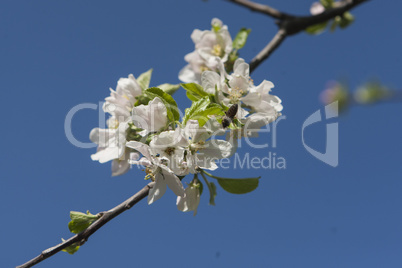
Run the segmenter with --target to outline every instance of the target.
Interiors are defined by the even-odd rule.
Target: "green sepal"
[[[216,187],[214,183],[213,182],[209,182],[203,172],[201,172],[201,174],[204,180],[207,185],[208,189],[210,193],[210,197],[209,202],[210,205],[215,205],[215,198],[217,194]]]
[[[140,105],[147,105],[151,99],[143,94],[140,95],[136,97],[137,100],[135,104],[133,105],[136,107]]]
[[[166,83],[162,84],[156,87],[161,89],[162,89],[162,90],[170,95],[172,95],[180,88],[180,84],[173,84]]]
[[[149,98],[154,99],[155,97],[159,97],[163,102],[166,105],[168,118],[171,122],[173,122],[180,119],[180,115],[178,111],[178,107],[176,102],[171,95],[170,95],[159,88],[154,87],[146,90],[144,92]]]
[[[67,247],[62,250],[64,252],[66,252],[72,255],[73,254],[79,250],[80,246],[78,242],[77,242]],[[67,241],[65,240],[62,238],[61,237],[62,242],[63,242]]]
[[[233,41],[233,49],[238,50],[242,48],[243,48],[246,43],[249,33],[250,35],[251,29],[242,28],[237,34],[234,40]]]
[[[138,83],[142,89],[143,90],[145,90],[149,88],[149,86],[152,74],[153,69],[152,68],[146,72],[143,73],[139,75],[137,79],[136,79]]]
[[[237,194],[243,194],[248,193],[254,190],[258,187],[260,177],[250,178],[237,179],[229,178],[218,177],[208,173],[203,170],[202,172],[211,177],[212,178],[217,179],[220,186],[225,190],[230,193]]]
[[[89,227],[95,221],[100,218],[100,214],[95,215],[91,214],[88,210],[86,214],[81,212],[71,211],[70,214],[71,221],[68,223],[68,227],[70,231],[71,232],[77,234],[83,231]]]
[[[345,12],[340,17],[339,24],[338,22],[339,27],[343,29],[347,27],[354,22],[354,16],[349,12]]]
[[[239,120],[235,118],[234,120],[233,118],[231,125],[230,123],[229,128],[234,130],[238,129],[242,129],[244,126],[244,124]]]
[[[338,22],[337,18],[339,18],[339,16],[337,16],[332,22],[329,28],[331,32],[334,32],[336,30],[336,26],[337,27],[339,22]]]

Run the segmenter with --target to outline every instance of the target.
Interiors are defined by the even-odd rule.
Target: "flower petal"
[[[153,187],[149,190],[148,199],[148,204],[152,204],[155,201],[159,199],[163,196],[166,191],[167,187],[166,188],[166,183],[161,174],[160,173],[155,176],[155,183]]]

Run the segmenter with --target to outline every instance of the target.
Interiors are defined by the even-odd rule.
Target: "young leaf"
[[[156,87],[161,89],[162,89],[162,90],[170,95],[172,95],[180,88],[180,84],[174,84],[164,83],[166,84],[162,84]]]
[[[322,23],[316,24],[309,27],[305,30],[306,32],[310,34],[317,35],[325,31],[328,22],[324,22]]]
[[[66,252],[70,254],[75,254],[73,253],[77,252],[80,247],[78,243],[73,243],[73,244],[69,246],[62,250],[64,252]],[[61,238],[62,242],[63,242],[67,241],[62,238],[62,240]]]
[[[142,89],[144,90],[148,89],[150,82],[153,69],[151,69],[139,75],[137,79],[136,79]]]
[[[87,228],[95,221],[99,218],[100,218],[100,215],[94,215],[88,212],[87,210],[87,214],[80,212],[72,211],[71,210],[70,215],[71,220],[68,225],[70,232],[77,234],[83,231]]]
[[[210,117],[208,116],[213,115],[224,115],[224,113],[221,106],[217,105],[218,104],[210,103],[207,108],[196,113],[190,118],[198,120],[200,128],[201,127],[208,121]]]
[[[240,49],[245,46],[249,33],[250,35],[251,29],[242,28],[237,34],[233,42],[233,49],[239,50]]]
[[[334,3],[334,0],[320,0],[320,2],[325,8],[326,9],[332,8]]]
[[[195,115],[201,111],[205,110],[208,105],[210,104],[210,100],[209,97],[205,97],[201,99],[200,99],[197,101],[193,102],[191,107],[186,109],[185,112],[185,114],[183,118],[183,125],[185,125],[186,124],[188,120],[192,119]]]
[[[180,115],[178,111],[178,107],[176,102],[173,98],[172,96],[165,92],[161,89],[155,87],[151,88],[150,88],[143,92],[151,99],[154,99],[155,97],[159,97],[164,103],[167,109],[168,119],[172,122],[176,121],[180,119]]]
[[[226,178],[214,176],[206,171],[202,170],[202,172],[211,177],[217,179],[220,186],[225,190],[230,193],[237,194],[242,194],[250,192],[254,190],[258,187],[260,177],[252,178],[234,179],[230,178]]]
[[[189,99],[192,101],[198,101],[201,97],[197,95],[198,96],[193,95],[190,91],[186,91],[186,95],[188,98]]]
[[[183,84],[182,82],[181,86],[193,95],[198,98],[198,99],[209,95],[201,86],[195,83],[191,83]]]
[[[341,19],[339,22],[339,27],[343,29],[347,27],[352,23],[354,22],[354,16],[349,12],[344,12],[346,13],[342,14]]]
[[[230,193],[237,194],[243,194],[248,193],[254,190],[258,187],[259,179],[257,178],[248,178],[246,179],[218,179],[218,182],[221,187],[225,190]]]

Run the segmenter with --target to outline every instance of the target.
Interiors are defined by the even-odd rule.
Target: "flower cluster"
[[[195,30],[191,36],[196,45],[196,50],[185,57],[189,64],[179,74],[180,79],[200,82],[181,84],[192,103],[181,118],[177,104],[172,95],[179,86],[166,84],[156,87],[149,87],[151,71],[141,74],[136,80],[132,74],[119,80],[115,91],[111,89],[111,95],[105,99],[104,111],[110,114],[106,129],[94,128],[90,134],[90,139],[99,145],[96,153],[91,158],[102,163],[112,161],[112,175],[117,176],[126,173],[132,165],[144,166],[145,178],[155,182],[148,196],[148,203],[151,204],[163,195],[168,187],[177,195],[177,205],[179,210],[196,212],[203,189],[202,177],[210,193],[210,203],[213,204],[216,193],[216,185],[208,180],[206,175],[217,180],[220,186],[229,192],[244,193],[253,190],[258,184],[257,177],[247,182],[247,189],[242,188],[242,180],[227,179],[214,176],[206,171],[217,170],[216,160],[229,157],[236,151],[236,138],[257,136],[259,128],[276,120],[282,110],[281,99],[269,93],[275,85],[265,80],[256,87],[249,75],[249,66],[243,59],[239,58],[233,62],[233,71],[229,74],[224,64],[232,50],[232,40],[227,29],[219,19],[213,19],[211,32]],[[193,174],[193,179],[184,188],[183,180],[188,174]]]
[[[192,82],[200,82],[201,74],[205,71],[209,70],[216,71],[220,62],[224,63],[229,59],[229,55],[232,51],[233,47],[233,42],[228,30],[228,27],[222,23],[219,19],[215,18],[211,21],[212,29],[203,31],[196,29],[192,33],[191,37],[195,45],[195,50],[185,56],[185,60],[189,63],[179,72],[179,79],[182,81],[187,83]]]

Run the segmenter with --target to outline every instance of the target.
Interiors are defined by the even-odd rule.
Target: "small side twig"
[[[369,1],[370,0],[347,0],[336,3],[332,9],[327,10],[321,14],[308,16],[300,16],[290,15],[279,11],[269,6],[260,4],[245,0],[228,0],[231,2],[250,8],[251,10],[261,12],[279,20],[277,23],[279,30],[269,43],[250,61],[250,72],[254,71],[257,67],[273,53],[285,39],[288,36],[293,35],[305,30],[309,27],[329,20],[341,15],[362,3]]]
[[[17,268],[26,268],[31,267],[39,263],[75,243],[82,245],[88,240],[88,238],[104,225],[111,220],[123,212],[129,209],[137,203],[148,195],[150,188],[152,188],[155,182],[151,182],[127,200],[108,211],[100,213],[101,217],[90,225],[89,227],[82,232],[59,244],[55,246],[43,251],[41,254],[20,266],[17,266]]]
[[[229,1],[242,6],[249,8],[250,10],[265,14],[273,18],[281,20],[286,18],[293,17],[292,16],[286,13],[280,11],[267,5],[263,4],[261,4],[246,0],[227,0]]]

